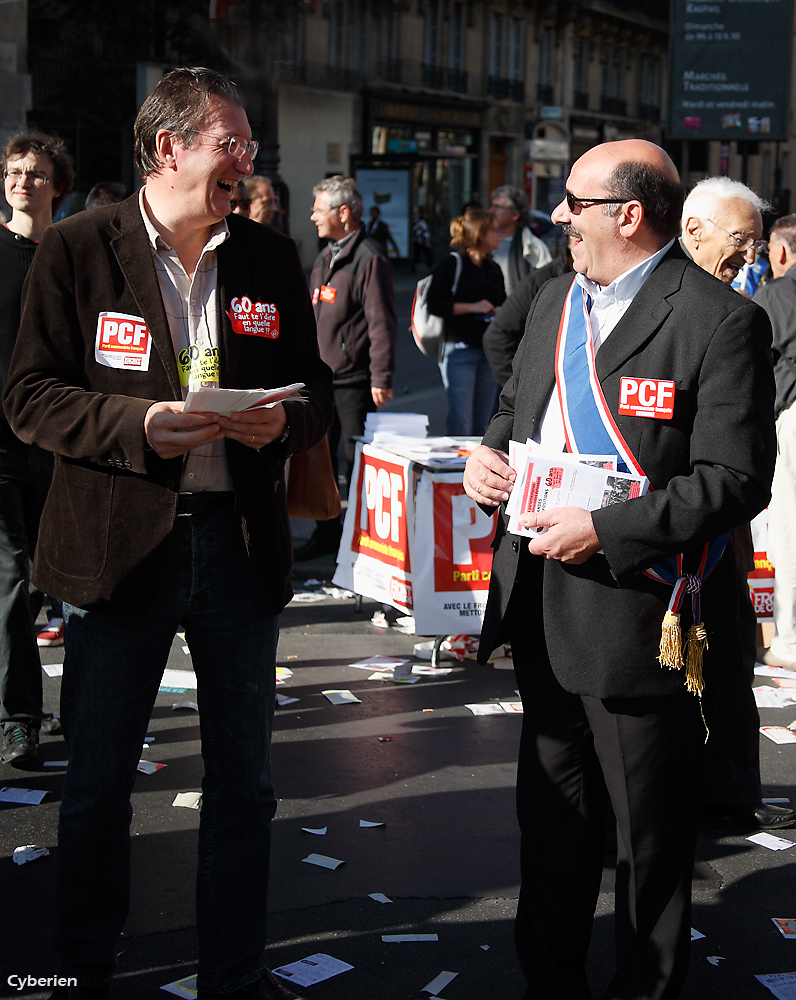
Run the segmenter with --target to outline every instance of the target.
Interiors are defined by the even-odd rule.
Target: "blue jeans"
[[[198,985],[205,992],[230,992],[258,979],[263,970],[271,823],[276,806],[270,771],[270,748],[274,703],[278,618],[269,616],[246,552],[239,517],[232,512],[179,517],[168,540],[163,572],[147,611],[127,610],[122,614],[84,610],[65,603],[65,657],[60,710],[70,757],[60,810],[57,883],[58,939],[64,975],[81,977],[88,986],[106,983],[114,969],[114,948],[129,909],[131,796],[142,745],[175,632],[183,626],[196,674],[204,768],[197,879]]]
[[[469,346],[457,347],[451,341],[443,344],[443,352],[439,365],[448,400],[448,412],[445,431],[448,435],[467,436],[482,436],[491,418],[497,410],[499,386],[481,348]]]

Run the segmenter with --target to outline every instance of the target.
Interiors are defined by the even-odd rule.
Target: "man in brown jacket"
[[[240,93],[230,81],[207,69],[179,69],[167,74],[144,103],[135,122],[135,159],[146,184],[124,203],[74,217],[46,231],[31,270],[5,401],[10,424],[21,439],[56,453],[55,472],[36,555],[34,581],[63,600],[67,635],[61,706],[70,759],[60,811],[57,893],[62,974],[77,983],[57,988],[53,997],[103,1000],[114,965],[114,948],[128,910],[130,796],[141,747],[173,637],[184,628],[196,671],[205,769],[199,836],[197,915],[199,943],[198,996],[286,1000],[296,995],[271,976],[263,959],[271,821],[275,807],[269,760],[279,613],[290,598],[290,536],[283,477],[285,459],[322,438],[331,414],[331,375],[318,356],[314,319],[295,245],[281,234],[228,214],[238,180],[250,173],[256,151]],[[274,387],[303,381],[306,399],[226,416],[182,411],[188,390],[199,384],[231,389]]]

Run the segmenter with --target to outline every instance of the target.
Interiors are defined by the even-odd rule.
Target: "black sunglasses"
[[[622,204],[634,199],[600,198],[581,198],[574,196],[568,189],[565,193],[566,200],[570,211],[574,211],[577,205],[588,207],[589,205],[600,204]]]

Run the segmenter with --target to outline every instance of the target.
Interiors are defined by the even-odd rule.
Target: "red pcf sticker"
[[[336,297],[336,289],[327,285],[322,285],[320,289],[320,298],[322,302],[333,303]]]
[[[318,304],[320,295],[320,290],[317,286],[313,291],[312,298],[312,305],[314,306]]]
[[[277,307],[272,303],[253,302],[248,296],[234,297],[230,304],[231,308],[227,313],[235,334],[246,335],[275,339],[279,338],[279,329],[280,319]]]
[[[95,345],[95,359],[98,363],[107,367],[122,369],[137,368],[144,371],[148,371],[151,348],[151,335],[146,323],[142,317],[110,311],[103,311],[98,314],[98,318]]]
[[[674,412],[675,384],[674,380],[665,380],[622,377],[620,383],[619,414],[626,415],[671,420]]]

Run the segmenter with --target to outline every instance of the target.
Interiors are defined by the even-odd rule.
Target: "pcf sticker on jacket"
[[[148,371],[151,348],[151,335],[142,317],[110,311],[99,313],[95,344],[95,359],[98,363],[111,368],[133,370]]]
[[[236,334],[278,339],[279,335],[280,316],[276,305],[272,303],[253,302],[249,297],[245,296],[235,297],[230,302],[231,309],[226,313]]]
[[[619,413],[625,415],[671,420],[674,414],[675,384],[674,380],[663,380],[659,379],[622,377],[620,383]]]
[[[336,297],[336,290],[334,287],[326,285],[322,285],[320,289],[320,299],[322,302],[333,303]]]

